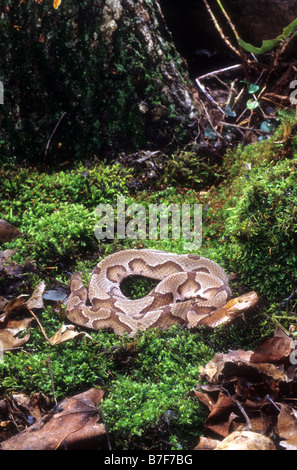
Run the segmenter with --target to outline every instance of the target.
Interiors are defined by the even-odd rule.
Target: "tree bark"
[[[166,26],[159,4],[157,0],[141,0],[136,2],[132,0],[105,0],[103,10],[103,21],[101,28],[106,45],[106,51],[104,63],[105,70],[113,70],[114,76],[121,76],[120,88],[125,89],[125,81],[131,80],[133,84],[132,100],[130,105],[135,110],[135,114],[141,122],[141,126],[145,127],[149,145],[154,148],[168,144],[174,139],[184,138],[188,133],[188,125],[196,119],[198,106],[193,88],[189,80],[185,64],[175,49],[171,36]],[[125,61],[126,67],[123,75],[119,62],[118,49],[119,42],[123,45],[123,53],[126,57]]]
[[[40,160],[45,156],[48,162],[54,158],[84,158],[112,156],[119,151],[134,151],[139,148],[158,149],[186,142],[190,137],[199,107],[198,96],[188,77],[185,63],[176,50],[157,0],[63,0],[58,10],[54,10],[51,2],[18,2],[7,0],[2,12],[0,31],[0,79],[4,85],[4,103],[1,107],[0,121],[1,129],[0,142],[0,154]]]

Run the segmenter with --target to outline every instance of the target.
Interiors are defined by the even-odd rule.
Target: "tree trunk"
[[[0,121],[1,127],[0,154],[40,160],[46,156],[47,161],[54,158],[90,158],[94,155],[105,158],[121,150],[133,151],[139,148],[158,149],[185,142],[189,139],[192,125],[197,119],[198,102],[197,94],[188,78],[186,66],[174,47],[157,0],[63,0],[58,10],[54,10],[51,2],[17,2],[13,0],[6,0],[2,13],[0,29],[0,79],[4,85],[4,103],[1,107]]]
[[[166,145],[174,139],[181,140],[188,134],[188,125],[196,119],[197,107],[193,97],[193,90],[188,78],[186,69],[172,42],[172,38],[167,29],[159,4],[157,0],[105,0],[103,10],[103,21],[100,28],[106,45],[105,55],[103,65],[106,71],[112,71],[113,76],[108,78],[107,83],[119,79],[116,92],[120,95],[125,94],[125,108],[127,112],[121,115],[121,119],[125,120],[128,113],[131,117],[131,123],[138,120],[140,132],[145,134],[145,142],[154,148]]]

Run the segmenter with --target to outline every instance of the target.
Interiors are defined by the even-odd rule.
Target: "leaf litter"
[[[191,394],[208,408],[209,414],[204,424],[207,435],[202,437],[194,450],[233,450],[237,449],[250,450],[271,450],[276,449],[297,450],[297,378],[295,360],[294,343],[291,336],[276,328],[274,337],[268,339],[254,351],[230,350],[227,354],[219,353],[201,370],[200,382]],[[104,425],[97,425],[98,417],[98,405],[104,392],[93,389],[64,401],[49,411],[50,400],[41,393],[33,394],[29,397],[23,394],[5,396],[0,402],[0,442],[3,449],[17,449],[30,448],[34,449],[75,448],[85,445],[107,446],[108,438]],[[36,287],[31,296],[21,295],[10,300],[0,295],[0,345],[2,352],[22,347],[30,339],[30,328],[32,321],[36,320],[46,340],[53,346],[84,336],[92,339],[86,332],[76,332],[74,325],[64,325],[49,339],[34,311],[44,309],[43,299],[61,303],[60,294],[56,297],[56,292],[46,291],[46,285],[42,280]],[[16,250],[0,250],[0,271],[9,276],[20,277],[27,272],[36,272],[36,267],[25,262],[23,266],[10,261]],[[13,427],[12,437],[6,439]]]
[[[218,353],[205,367],[201,367],[200,381],[192,394],[210,411],[204,424],[206,435],[201,438],[195,450],[213,449],[220,450],[297,450],[297,373],[294,346],[291,335],[276,327],[274,335],[263,343],[254,351],[231,350],[226,354]]]

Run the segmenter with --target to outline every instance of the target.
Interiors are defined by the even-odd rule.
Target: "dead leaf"
[[[215,401],[209,394],[205,393],[202,392],[198,390],[194,390],[194,394],[199,400],[202,403],[210,410],[208,411],[212,411],[214,407],[216,402]]]
[[[206,428],[219,435],[225,437],[229,434],[230,430],[230,426],[232,421],[235,416],[231,413],[234,408],[234,402],[231,397],[229,397],[220,391],[218,399],[212,410],[209,415],[204,424]]]
[[[279,336],[270,338],[258,347],[252,355],[251,354],[250,362],[256,364],[260,363],[264,363],[281,364],[288,363],[291,352],[291,339],[287,336]]]
[[[203,437],[200,437],[200,439],[199,444],[192,450],[214,450],[220,443],[220,441],[215,439]]]
[[[17,251],[16,249],[12,250],[10,249],[6,249],[8,250],[0,251],[0,268],[11,259],[16,252]]]
[[[38,309],[43,308],[42,296],[45,289],[45,284],[42,280],[36,287],[32,295],[28,300],[27,296],[22,295],[6,303],[4,307],[4,313],[0,317],[0,351],[10,350],[18,348],[26,343],[30,337],[30,330],[22,337],[18,337],[18,334],[26,330],[30,324],[34,319],[31,314],[31,309]],[[11,318],[14,314],[24,312],[25,315],[30,314],[30,317],[26,316],[20,320],[14,320]]]
[[[10,332],[9,328],[8,328],[4,330],[0,330],[0,354],[7,350],[10,350],[15,349],[20,347],[28,341],[30,337],[30,332],[26,333],[22,338],[19,338],[11,332]]]
[[[48,340],[50,344],[54,346],[74,339],[79,339],[85,337],[92,340],[91,336],[85,332],[77,332],[74,325],[63,325],[55,334],[55,335]]]
[[[285,404],[280,404],[281,410],[278,417],[277,430],[279,437],[284,440],[280,442],[281,446],[288,450],[297,450],[297,412],[292,406]]]
[[[20,278],[25,274],[30,273],[36,274],[41,276],[41,274],[34,264],[27,260],[25,260],[23,266],[10,260],[13,256],[17,250],[16,249],[12,250],[8,250],[0,251],[0,270],[9,276]]]
[[[296,399],[297,393],[297,367],[288,360],[291,353],[291,338],[283,329],[276,328],[274,337],[266,341],[254,351],[230,351],[226,354],[217,354],[204,368],[200,368],[201,380],[209,383],[198,384],[195,391],[190,395],[194,395],[209,409],[210,413],[204,424],[210,432],[210,438],[214,433],[227,438],[235,431],[239,432],[232,441],[223,441],[227,449],[265,449],[276,448],[297,450],[297,405]],[[256,433],[254,441],[241,431]],[[268,437],[274,438],[275,444],[271,440],[264,442]],[[220,443],[218,449],[222,448]]]
[[[11,417],[15,419],[19,418],[18,420],[23,426],[27,427],[28,423],[36,421],[41,419],[50,409],[51,402],[49,398],[45,395],[40,392],[38,393],[33,393],[29,396],[23,393],[12,394],[10,398],[7,394],[6,396],[7,406],[10,410]],[[22,414],[23,424],[21,420],[20,414]]]
[[[0,297],[0,312],[4,310],[3,309],[5,306],[9,301],[5,298],[1,296]]]
[[[6,221],[2,219],[0,219],[0,242],[3,243],[9,242],[21,236],[22,235],[20,231],[15,227]]]
[[[55,407],[53,411],[23,431],[7,440],[1,443],[1,450],[45,450],[68,449],[83,449],[98,448],[103,449],[107,447],[106,442],[106,431],[103,424],[98,424],[99,416],[98,406],[104,395],[104,391],[93,388],[85,392],[65,400]]]
[[[44,308],[43,299],[43,295],[45,291],[46,287],[44,281],[41,281],[36,287],[33,293],[29,299],[26,303],[27,308],[31,310],[36,309],[42,309]]]
[[[244,365],[249,363],[250,358],[253,353],[252,351],[244,351],[240,350],[234,351],[230,350],[228,354],[224,354],[220,353],[215,355],[213,359],[203,368],[202,367],[200,371],[202,380],[206,379],[208,383],[212,384],[216,384],[221,382],[221,378],[222,376],[226,377],[225,373],[225,369],[229,363],[231,370],[235,370],[238,366],[242,364]]]

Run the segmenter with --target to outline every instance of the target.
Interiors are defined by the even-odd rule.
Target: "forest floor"
[[[12,162],[4,164],[0,170],[1,206],[0,218],[12,224],[19,232],[3,233],[0,257],[0,340],[7,337],[7,300],[10,306],[9,314],[23,326],[12,337],[12,347],[0,359],[0,438],[3,448],[32,447],[43,440],[41,421],[51,426],[55,403],[62,403],[93,426],[94,415],[101,424],[94,439],[91,432],[81,435],[78,423],[62,415],[66,428],[55,441],[46,441],[47,448],[83,445],[115,450],[150,449],[168,450],[195,449],[201,436],[215,438],[214,442],[203,440],[199,446],[212,447],[233,431],[245,429],[259,432],[271,439],[275,448],[297,448],[289,433],[296,428],[296,383],[293,357],[296,274],[297,140],[295,134],[295,115],[291,112],[281,112],[278,117],[278,128],[269,138],[228,150],[222,157],[220,166],[209,160],[199,158],[199,148],[188,148],[169,156],[152,153],[135,156],[121,156],[118,163],[85,162],[66,167],[45,170],[27,165],[21,167]],[[203,328],[188,330],[174,326],[167,331],[156,329],[139,332],[135,338],[120,337],[109,331],[88,332],[66,342],[53,345],[46,339],[51,337],[67,323],[64,311],[71,273],[81,270],[86,284],[92,270],[99,260],[116,251],[131,248],[151,248],[178,253],[184,252],[184,239],[152,239],[96,240],[94,233],[96,221],[95,209],[100,204],[111,204],[115,209],[118,196],[124,196],[126,205],[140,204],[147,210],[150,204],[202,204],[203,239],[199,253],[221,264],[228,274],[233,273],[230,283],[234,297],[254,289],[261,299],[253,312],[211,332]],[[42,281],[45,287],[41,308],[39,302],[17,308],[10,302],[24,293],[27,301]],[[131,286],[131,297],[148,293],[148,284],[142,281]],[[79,401],[65,405],[65,400],[87,392],[88,412]],[[28,441],[27,429],[37,424],[35,441]],[[75,440],[68,440],[74,428],[77,432]],[[209,363],[214,364],[210,374]]]

